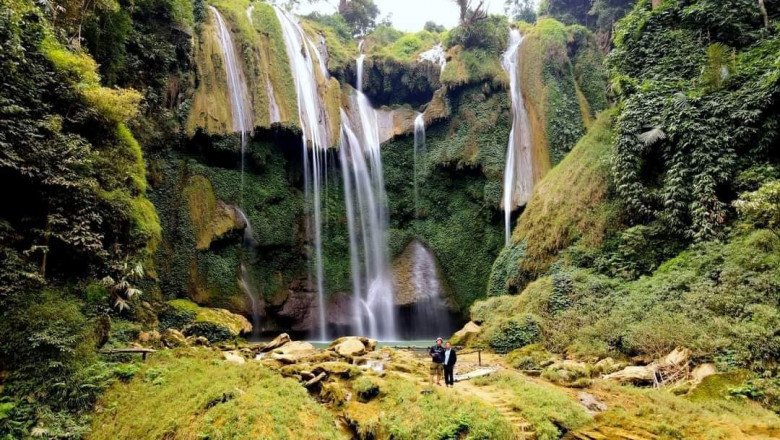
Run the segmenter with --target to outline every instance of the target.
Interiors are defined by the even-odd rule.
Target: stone
[[[316,348],[311,343],[303,341],[291,341],[274,350],[271,356],[274,359],[286,364],[295,363],[306,357],[316,353]]]
[[[577,396],[581,404],[592,414],[605,411],[607,409],[607,405],[591,394],[584,392],[579,392]]]
[[[223,356],[226,361],[232,363],[240,365],[245,363],[246,359],[238,353],[234,351],[225,351],[227,352],[223,352]]]
[[[482,329],[478,324],[473,321],[469,321],[469,322],[465,324],[463,328],[454,333],[452,338],[452,342],[460,345],[467,343],[471,339],[476,336],[480,333]]]
[[[291,342],[291,339],[287,333],[281,333],[271,341],[259,349],[260,352],[267,352],[275,349],[280,347],[289,342]]]
[[[206,338],[202,336],[190,336],[186,338],[186,340],[187,344],[191,346],[209,346],[210,344],[207,338]]]
[[[159,342],[161,338],[161,334],[157,331],[153,330],[148,332],[144,331],[140,332],[137,339],[139,343],[146,344],[153,344]]]
[[[595,366],[597,370],[603,374],[607,374],[612,373],[621,369],[626,365],[616,362],[612,357],[607,357],[596,362]]]
[[[171,348],[179,347],[187,345],[186,337],[178,330],[174,329],[167,329],[162,332],[161,337],[162,342],[166,347]]]
[[[622,383],[629,383],[637,385],[650,384],[654,382],[654,368],[649,366],[628,366],[623,369],[605,376],[604,379],[616,381]]]
[[[706,363],[697,366],[692,370],[691,374],[691,378],[693,382],[698,384],[705,378],[713,375],[717,373],[716,366],[712,363]]]
[[[346,357],[360,356],[366,352],[366,348],[362,341],[357,337],[349,337],[345,338],[342,338],[343,340],[331,348],[340,355]]]
[[[335,362],[325,362],[317,365],[310,371],[314,374],[317,375],[323,372],[332,375],[347,379],[359,375],[361,372],[359,368],[355,366],[342,361]]]

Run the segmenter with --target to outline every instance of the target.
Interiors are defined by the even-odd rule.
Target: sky
[[[455,27],[458,23],[459,8],[452,0],[374,0],[380,11],[379,19],[390,13],[394,28],[404,31],[413,32],[422,30],[426,21],[431,21],[449,28]],[[295,12],[303,16],[314,11],[326,14],[336,12],[339,0],[322,0],[312,5],[303,0],[300,6]],[[489,14],[504,14],[504,0],[485,0]],[[478,0],[473,1],[478,4]]]

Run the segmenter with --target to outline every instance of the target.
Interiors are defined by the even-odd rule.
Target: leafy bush
[[[539,341],[541,336],[540,320],[536,315],[526,314],[518,317],[510,317],[499,324],[488,337],[490,347],[498,353],[507,353],[513,350]]]
[[[159,329],[182,329],[193,322],[196,317],[196,311],[171,306],[166,304],[158,314],[159,324]]]

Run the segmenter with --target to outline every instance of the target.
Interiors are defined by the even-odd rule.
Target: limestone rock
[[[355,366],[342,361],[337,361],[335,362],[325,362],[317,365],[310,371],[314,374],[317,375],[324,372],[330,375],[336,376],[347,379],[359,375],[361,372],[359,368]]]
[[[154,330],[149,332],[144,331],[140,332],[137,339],[142,344],[154,344],[160,341],[161,337],[160,333]]]
[[[579,392],[577,396],[580,402],[589,412],[594,413],[602,412],[607,409],[607,405],[591,394],[584,392]]]
[[[365,353],[366,348],[362,342],[358,338],[354,337],[350,337],[341,342],[333,347],[333,348],[339,355],[352,357],[353,356],[359,356]]]
[[[604,374],[609,374],[617,371],[625,367],[625,364],[622,364],[616,361],[611,357],[607,357],[596,362],[595,366],[598,371]]]
[[[178,330],[174,329],[167,329],[162,332],[161,336],[161,340],[164,345],[169,348],[181,347],[187,345],[186,337]]]
[[[471,339],[479,334],[482,330],[480,326],[473,321],[470,321],[464,325],[464,327],[453,334],[452,341],[453,343],[461,345],[467,343]]]
[[[274,350],[272,354],[272,358],[286,364],[295,363],[304,358],[317,352],[316,349],[311,343],[303,341],[291,341]]]
[[[691,378],[694,383],[699,383],[705,378],[713,375],[717,373],[717,369],[713,363],[706,363],[697,366],[692,370],[691,374]]]
[[[236,352],[234,351],[226,351],[228,352],[223,352],[223,356],[226,361],[232,363],[240,365],[245,363],[246,362],[245,358]]]
[[[676,348],[657,363],[660,366],[671,366],[678,367],[682,366],[687,363],[691,356],[691,350],[684,348]]]
[[[613,380],[622,383],[629,383],[637,385],[653,383],[654,379],[654,368],[649,366],[628,366],[621,370],[604,376],[604,379]]]
[[[186,338],[186,343],[191,346],[209,346],[210,344],[208,339],[202,336],[190,336]]]

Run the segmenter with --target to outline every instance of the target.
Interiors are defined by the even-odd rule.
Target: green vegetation
[[[433,439],[452,438],[477,439],[500,438],[510,438],[512,431],[511,426],[496,410],[485,405],[475,398],[460,398],[440,390],[434,390],[430,393],[420,394],[420,388],[412,381],[392,374],[385,377],[380,388],[379,396],[366,403],[350,402],[344,410],[344,416],[348,423],[355,425],[361,438]],[[354,384],[359,387],[363,379],[359,379]]]
[[[116,382],[101,399],[100,408],[92,422],[92,439],[141,438],[173,436],[177,438],[223,437],[244,438],[303,438],[315,431],[320,439],[339,439],[345,437],[337,431],[332,417],[323,407],[316,403],[296,381],[283,378],[276,373],[256,363],[237,366],[225,363],[212,351],[204,349],[188,349],[158,353],[145,363],[128,383]]]
[[[495,386],[511,393],[510,403],[528,422],[532,424],[537,435],[540,440],[552,440],[560,438],[563,432],[575,430],[587,424],[591,419],[582,406],[562,391],[550,385],[532,382],[515,372],[507,371],[476,379],[476,384]]]

